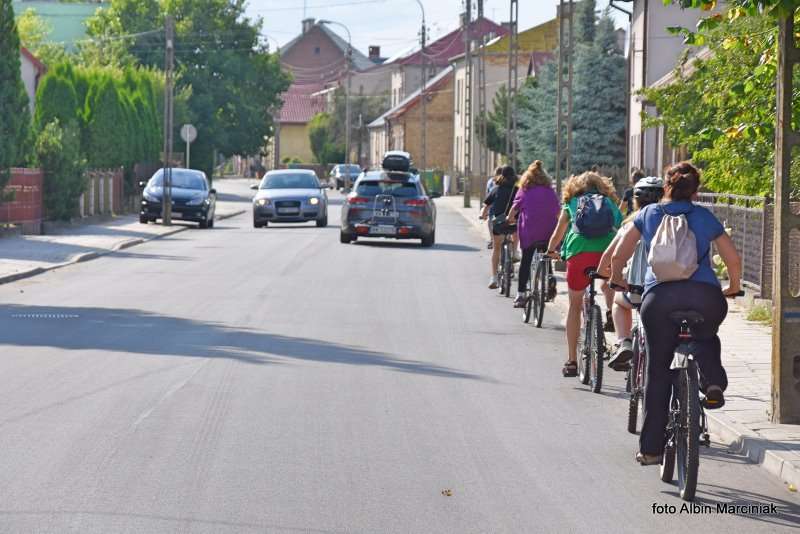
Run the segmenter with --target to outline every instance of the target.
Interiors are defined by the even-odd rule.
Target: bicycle
[[[585,272],[590,279],[590,283],[586,290],[584,298],[583,320],[584,340],[579,353],[578,378],[582,384],[591,386],[591,391],[597,393],[601,392],[603,373],[603,361],[607,352],[606,342],[603,327],[603,319],[600,307],[595,301],[597,293],[595,286],[596,279],[606,279],[595,271],[596,267],[590,267]]]
[[[679,325],[679,343],[669,369],[677,371],[673,375],[672,396],[670,402],[670,411],[665,436],[665,447],[661,462],[660,475],[662,481],[671,483],[677,465],[680,496],[685,501],[693,501],[696,491],[699,466],[699,445],[710,446],[707,421],[700,398],[699,379],[699,369],[692,353],[694,349],[692,328],[704,322],[704,317],[694,310],[675,311],[669,315],[670,320]],[[730,297],[743,296],[744,292],[740,292]]]
[[[645,331],[638,319],[631,332],[633,355],[629,369],[626,375],[626,392],[629,393],[628,432],[632,434],[637,434],[637,428],[639,405],[644,397],[644,390],[647,360]],[[626,291],[631,294],[641,296],[644,291],[644,286],[629,284],[627,289],[612,283],[611,288],[618,291]],[[641,306],[640,304],[632,304],[637,313]]]
[[[553,275],[552,259],[545,254],[546,246],[541,249],[537,249],[534,254],[531,266],[531,275],[529,278],[527,287],[528,297],[523,312],[523,319],[524,323],[529,323],[532,317],[537,328],[541,328],[545,303],[554,301],[555,295],[555,279]]]
[[[513,247],[512,234],[504,234],[501,248],[500,267],[498,271],[498,286],[500,294],[506,297],[510,297],[512,281],[514,277],[513,256],[514,251]]]

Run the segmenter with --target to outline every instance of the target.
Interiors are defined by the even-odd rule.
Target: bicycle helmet
[[[635,185],[633,191],[633,195],[639,202],[639,206],[643,207],[650,204],[659,202],[663,196],[664,192],[664,184],[661,178],[651,176],[640,179]]]

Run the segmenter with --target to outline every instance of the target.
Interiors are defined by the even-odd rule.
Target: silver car
[[[318,227],[325,227],[328,223],[328,201],[326,193],[314,172],[309,170],[295,169],[269,171],[265,174],[259,185],[250,186],[257,192],[253,199],[253,224],[255,228],[261,228],[267,226],[269,222],[280,223],[289,223],[315,221]]]

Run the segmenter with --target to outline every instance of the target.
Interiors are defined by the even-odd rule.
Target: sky
[[[382,56],[387,57],[412,46],[417,42],[422,13],[416,0],[249,0],[247,12],[251,17],[262,17],[264,21],[264,34],[272,46],[285,44],[300,33],[305,4],[307,17],[340,22],[349,28],[354,46],[366,54],[369,45],[380,45]],[[422,0],[432,41],[458,27],[459,14],[464,10],[464,0]],[[558,0],[519,0],[519,28],[523,30],[555,18]],[[484,15],[497,22],[507,21],[509,17],[509,0],[484,0]],[[619,28],[627,25],[627,19],[619,13],[614,15]],[[608,0],[597,0],[598,9],[604,9],[608,4]],[[334,30],[346,39],[346,32],[339,27],[333,26]]]

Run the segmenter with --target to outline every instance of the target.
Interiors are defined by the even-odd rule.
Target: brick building
[[[412,93],[383,115],[368,125],[370,141],[370,165],[378,165],[385,151],[395,149],[409,151],[417,160],[422,151],[421,138],[421,89]],[[453,156],[452,150],[453,124],[453,68],[448,66],[427,83],[424,96],[427,100],[427,164],[428,168],[449,169],[452,164]]]
[[[308,125],[314,115],[327,110],[327,91],[345,82],[347,73],[346,57],[348,42],[329,28],[311,18],[302,20],[302,33],[280,50],[281,65],[293,74],[293,82],[287,92],[282,95],[283,105],[276,119],[276,133],[268,148],[271,155],[268,162],[271,169],[287,159],[298,159],[305,163],[311,163],[314,159],[308,135]],[[354,72],[366,70],[374,66],[375,62],[354,48],[352,54],[352,66]]]

